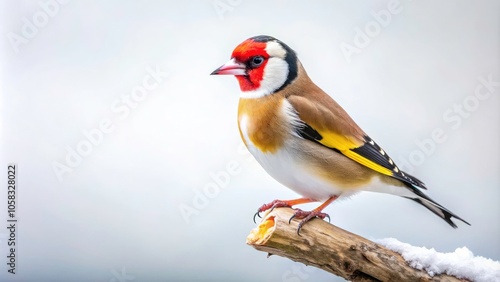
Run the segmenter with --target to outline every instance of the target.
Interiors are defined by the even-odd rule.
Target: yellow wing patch
[[[371,169],[388,176],[393,176],[393,172],[390,170],[370,160],[354,152],[349,150],[344,150],[346,151],[341,151],[342,154]]]
[[[348,150],[352,148],[355,148],[363,144],[356,144],[356,142],[346,136],[329,131],[321,131],[317,130],[317,132],[321,135],[322,139],[318,141],[325,146],[332,148],[334,148],[340,151]]]
[[[317,131],[323,138],[316,141],[327,147],[340,151],[343,155],[373,170],[388,176],[393,176],[393,172],[389,169],[382,166],[362,156],[351,150],[359,147],[365,144],[364,143],[356,144],[360,142],[356,142],[345,136],[329,131]]]

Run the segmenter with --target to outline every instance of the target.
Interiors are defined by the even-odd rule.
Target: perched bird
[[[315,84],[311,80],[293,50],[283,42],[270,36],[261,35],[250,38],[244,41],[235,48],[229,61],[211,73],[213,75],[234,75],[238,81],[241,89],[238,112],[238,123],[240,135],[249,151],[266,171],[274,178],[303,197],[292,200],[276,200],[259,208],[256,215],[266,210],[278,207],[291,207],[298,204],[323,201],[320,206],[310,211],[296,210],[293,217],[302,218],[297,231],[299,233],[304,223],[315,217],[323,218],[328,217],[322,210],[337,198],[348,196],[360,191],[372,191],[393,194],[413,200],[422,205],[440,217],[453,227],[457,227],[451,219],[455,218],[471,225],[424,194],[420,189],[427,189],[422,181],[400,170],[386,152],[359,127],[340,105]]]

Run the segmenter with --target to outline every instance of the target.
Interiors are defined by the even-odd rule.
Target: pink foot
[[[271,212],[274,208],[283,207],[291,207],[291,204],[290,206],[289,202],[281,200],[275,200],[270,203],[262,205],[254,215],[253,219],[254,221],[254,223],[256,223],[255,219],[257,215],[260,219],[261,218],[260,213],[265,211],[271,209]]]
[[[304,211],[300,209],[295,209],[295,212],[293,216],[289,219],[289,223],[291,222],[293,218],[295,218],[302,219],[298,226],[297,233],[300,237],[300,231],[304,224],[314,218],[318,218],[322,219],[327,218],[330,223],[330,217],[328,214],[318,211],[312,210],[314,211]]]

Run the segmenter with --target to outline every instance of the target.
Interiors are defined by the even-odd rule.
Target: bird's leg
[[[258,216],[260,217],[260,213],[265,211],[271,209],[271,212],[274,208],[283,207],[291,207],[298,204],[302,204],[307,203],[314,202],[316,201],[309,198],[298,198],[300,199],[286,200],[275,200],[270,203],[262,205],[254,215],[254,223],[255,221],[255,217]]]
[[[323,219],[327,217],[330,222],[330,216],[327,214],[322,212],[322,210],[339,197],[337,196],[331,196],[331,197],[318,207],[314,209],[311,211],[304,211],[300,209],[294,209],[296,210],[293,216],[289,219],[289,224],[293,218],[297,218],[302,219],[298,226],[297,233],[300,237],[300,230],[305,223],[306,223],[313,218],[319,218]]]

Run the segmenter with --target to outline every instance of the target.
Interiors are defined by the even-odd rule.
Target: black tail
[[[417,197],[409,197],[405,196],[405,197],[414,201],[422,205],[441,218],[454,228],[457,228],[457,225],[450,218],[455,218],[465,223],[470,226],[468,222],[456,215],[444,207],[433,200],[422,192],[417,188],[408,185],[408,189],[410,189]]]

